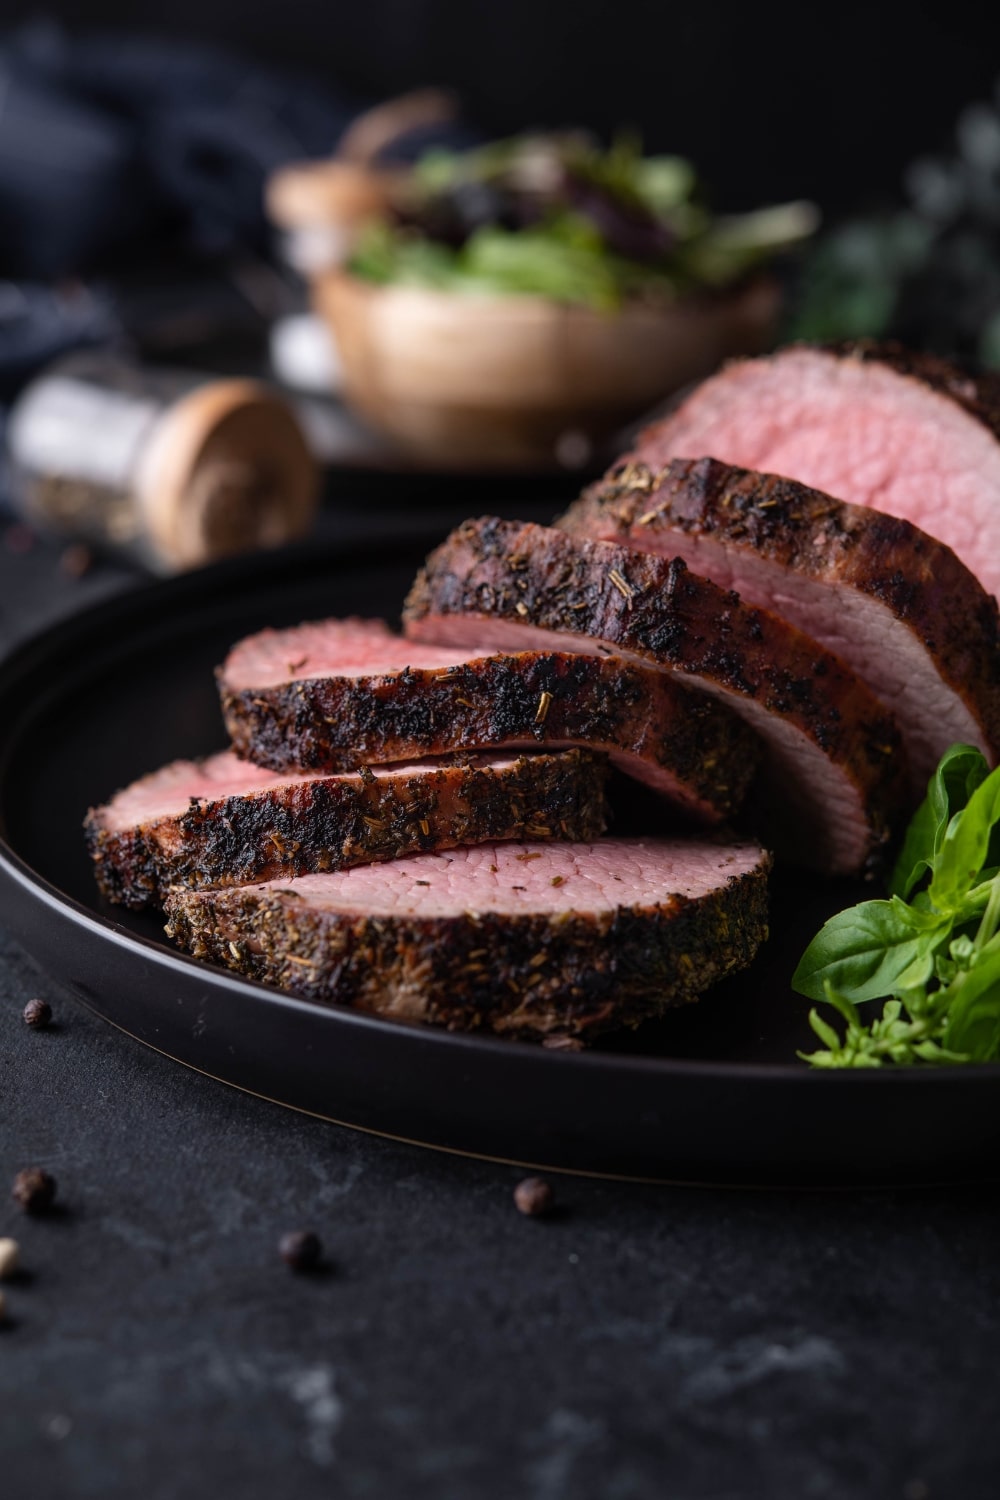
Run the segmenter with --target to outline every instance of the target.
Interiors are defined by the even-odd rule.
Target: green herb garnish
[[[911,821],[889,885],[889,900],[863,902],[832,917],[809,945],[791,980],[797,992],[830,1005],[846,1023],[843,1033],[813,1009],[809,1021],[825,1048],[803,1057],[814,1066],[832,1068],[995,1061],[1000,1055],[1000,770],[990,771],[980,751],[958,744],[947,750],[930,782],[927,797]],[[865,1025],[858,1006],[882,999],[881,1016]]]

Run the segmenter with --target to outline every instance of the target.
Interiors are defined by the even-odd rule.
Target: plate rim
[[[811,1069],[800,1062],[768,1063],[682,1058],[587,1049],[562,1051],[514,1039],[392,1019],[342,1006],[303,999],[216,966],[127,929],[57,888],[12,847],[0,806],[0,877],[99,940],[125,949],[166,970],[211,974],[213,983],[258,1005],[307,1013],[320,1024],[364,1030],[472,1056],[486,1049],[498,1059],[505,1056],[542,1066],[568,1066],[600,1073],[638,1072],[651,1075],[732,1079],[818,1088],[850,1087],[929,1086],[932,1079],[952,1086],[957,1078],[986,1083],[1000,1081],[1000,1062],[950,1066],[865,1069]],[[13,686],[30,675],[33,659],[65,651],[70,640],[80,650],[82,634],[100,631],[119,618],[139,613],[147,625],[158,600],[177,601],[191,595],[200,603],[222,599],[224,588],[245,586],[255,578],[277,580],[305,562],[312,573],[350,563],[352,556],[370,565],[379,539],[373,537],[340,544],[301,543],[272,552],[233,558],[193,571],[128,587],[62,616],[22,640],[0,658],[0,703],[10,695]],[[34,713],[58,687],[48,683],[41,691],[34,691],[0,729],[0,792],[6,788],[9,761],[17,740],[17,728],[27,713]],[[425,530],[393,535],[382,554],[411,558],[414,547],[437,545]]]

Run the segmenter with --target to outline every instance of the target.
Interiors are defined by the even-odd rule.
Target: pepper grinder
[[[11,413],[7,433],[11,499],[24,520],[40,529],[71,534],[91,542],[123,550],[162,573],[190,568],[233,554],[279,545],[307,532],[318,498],[318,472],[296,418],[283,401],[265,386],[252,380],[216,378],[142,366],[106,352],[73,355],[42,373],[24,390]]]

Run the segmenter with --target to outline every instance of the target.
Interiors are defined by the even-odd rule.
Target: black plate
[[[947,1180],[992,1175],[1000,1146],[1000,1067],[817,1074],[795,1061],[796,1048],[810,1045],[804,1003],[787,986],[796,955],[824,916],[855,894],[841,887],[789,877],[775,882],[771,941],[750,973],[727,982],[705,1000],[587,1054],[557,1053],[527,1044],[441,1032],[300,1002],[177,953],[163,939],[158,918],[109,908],[96,892],[79,828],[85,809],[146,770],[173,757],[208,752],[224,743],[212,673],[231,641],[252,629],[330,614],[395,614],[417,562],[433,540],[327,554],[309,548],[222,566],[115,598],[34,639],[0,668],[0,885],[5,923],[52,976],[113,1024],[177,1060],[244,1089],[342,1123],[438,1147],[563,1169],[681,1181],[806,1185]]]

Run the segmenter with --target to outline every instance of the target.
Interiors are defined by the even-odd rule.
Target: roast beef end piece
[[[558,524],[571,533],[616,542],[667,557],[680,556],[693,569],[752,603],[778,614],[844,660],[871,689],[900,725],[913,779],[911,791],[920,797],[944,749],[954,742],[975,744],[993,764],[1000,748],[1000,660],[997,604],[949,548],[906,521],[836,499],[791,480],[726,465],[713,459],[675,459],[655,470],[634,456],[618,465],[578,501]]]
[[[341,1004],[393,1018],[535,1038],[558,1034],[588,1037],[617,1026],[630,1026],[696,998],[715,981],[749,964],[767,933],[767,856],[757,845],[686,841],[609,839],[579,844],[496,844],[398,860],[390,864],[235,889],[169,893],[167,931],[194,954],[315,1002]]]
[[[1000,375],[974,378],[942,359],[866,342],[833,349],[792,346],[773,355],[735,363],[699,386],[677,411],[645,431],[636,454],[655,469],[673,458],[715,457],[723,462],[792,478],[852,504],[869,506],[907,521],[950,546],[991,595],[1000,592]]]
[[[572,650],[642,662],[722,701],[745,719],[763,741],[764,762],[750,799],[766,839],[782,857],[838,875],[872,869],[880,860],[905,798],[905,759],[894,722],[871,692],[839,659],[768,611],[753,607],[687,568],[684,563],[530,524],[486,518],[461,525],[429,558],[406,603],[406,632],[416,641],[458,646],[465,635],[511,651],[519,640],[532,649]]]
[[[760,758],[756,738],[730,710],[642,663],[580,655],[572,638],[568,649],[502,653],[478,643],[465,621],[461,644],[450,649],[394,637],[381,622],[331,621],[279,632],[267,631],[239,643],[218,673],[224,719],[239,754],[277,770],[298,765],[331,772],[405,757],[484,749],[554,749],[572,744],[608,754],[618,769],[653,788],[683,815],[702,823],[719,823],[738,809]],[[286,676],[273,680],[281,662]],[[522,634],[514,648],[527,646]]]
[[[594,837],[604,829],[604,757],[571,750],[514,757],[471,756],[365,768],[363,772],[339,775],[281,775],[250,765],[228,752],[202,762],[178,761],[139,781],[87,816],[86,833],[99,887],[109,900],[136,908],[161,902],[170,886],[211,887],[339,869],[457,845],[526,837],[578,839]]]

